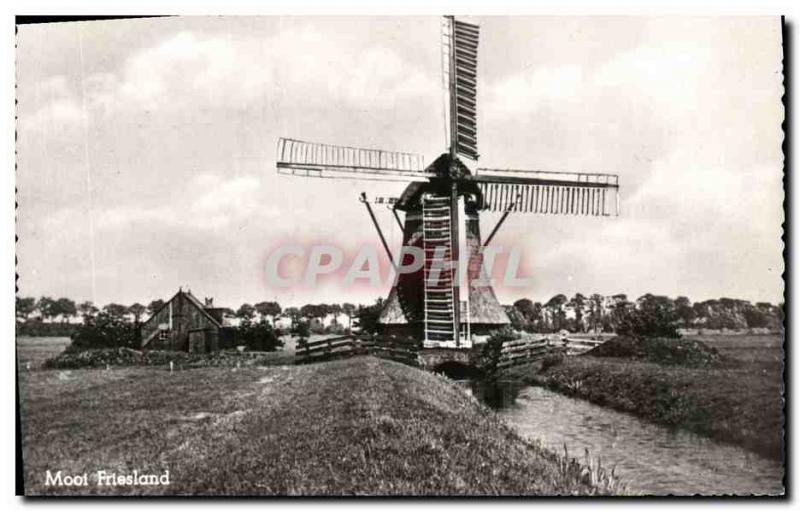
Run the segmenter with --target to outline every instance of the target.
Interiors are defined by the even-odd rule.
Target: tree
[[[761,308],[757,307],[752,307],[746,308],[743,312],[744,317],[747,324],[748,328],[763,328],[769,326],[769,318],[768,313],[764,312],[763,308]]]
[[[84,323],[88,318],[94,317],[99,311],[97,307],[90,301],[86,301],[81,303],[76,307],[84,319]]]
[[[690,327],[695,317],[695,312],[689,299],[684,296],[680,296],[675,299],[675,310],[678,317],[684,327]]]
[[[33,313],[36,308],[36,302],[35,298],[31,297],[22,297],[16,296],[16,317],[22,319],[27,320],[29,316]]]
[[[132,314],[136,323],[138,323],[141,317],[147,310],[145,306],[137,302],[128,307],[128,313]]]
[[[378,332],[379,328],[378,320],[383,309],[384,305],[384,299],[378,298],[374,304],[369,306],[359,306],[356,316],[357,315],[361,329],[364,333],[374,334]]]
[[[627,298],[627,294],[618,294],[612,296],[611,315],[611,322],[615,331],[619,332],[620,325],[626,322],[629,315],[635,311],[635,306]]]
[[[617,329],[620,334],[649,337],[661,337],[676,338],[680,337],[677,327],[678,321],[674,303],[669,297],[652,295],[648,293],[637,299],[636,307],[633,313],[626,315]]]
[[[149,315],[153,315],[161,309],[165,304],[164,300],[159,299],[155,299],[150,302],[147,307],[147,311]]]
[[[301,321],[293,321],[292,328],[291,326],[290,334],[294,336],[297,340],[297,347],[304,348],[307,344],[310,334],[309,326],[307,321],[299,320]]]
[[[513,303],[513,307],[520,311],[524,316],[528,317],[532,314],[533,310],[533,303],[529,298],[525,298],[517,300]]]
[[[348,316],[348,329],[352,328],[352,319],[357,310],[357,308],[354,304],[350,303],[343,303],[341,307],[342,311]]]
[[[114,303],[110,303],[103,307],[103,312],[109,316],[118,319],[122,319],[129,309],[125,306],[120,304]]]
[[[57,307],[58,313],[62,316],[62,320],[66,321],[66,317],[76,316],[77,310],[76,305],[74,301],[68,298],[59,298],[56,303],[57,303]]]
[[[329,306],[322,304],[305,304],[300,309],[300,315],[305,318],[310,320],[316,318],[321,318],[328,314]]]
[[[505,305],[504,309],[509,318],[510,322],[512,328],[519,331],[526,330],[529,326],[526,319],[521,311],[513,305]]]
[[[236,312],[236,316],[246,322],[251,321],[255,313],[255,308],[251,305],[247,303],[243,303]]]
[[[44,296],[39,299],[38,304],[38,308],[40,312],[43,319],[46,320],[56,316],[59,313],[57,301],[50,297]]]
[[[511,311],[507,311],[512,319],[512,325],[519,330],[532,331],[541,331],[546,330],[542,324],[544,322],[541,303],[537,302],[533,303],[530,299],[524,298],[514,302]]]
[[[566,317],[564,310],[564,306],[568,301],[567,297],[562,294],[558,294],[550,299],[545,305],[546,309],[550,310],[553,324],[553,331],[558,331],[565,327]]]
[[[579,332],[583,332],[584,330],[583,318],[585,305],[586,305],[587,301],[586,297],[580,293],[576,293],[574,297],[569,301],[568,306],[574,311],[575,317],[575,329]]]
[[[598,327],[603,325],[605,315],[604,312],[604,304],[605,300],[603,296],[597,293],[593,293],[589,299],[589,320],[595,333],[598,333]]]
[[[276,318],[280,315],[282,311],[281,306],[277,302],[271,301],[266,301],[258,303],[253,307],[259,314],[263,316],[272,316],[272,324],[274,328]]]

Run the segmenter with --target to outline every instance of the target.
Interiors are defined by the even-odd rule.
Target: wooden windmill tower
[[[401,274],[389,295],[379,320],[385,332],[423,338],[427,347],[458,347],[470,344],[470,334],[481,334],[510,322],[483,273],[482,247],[488,244],[509,214],[526,213],[605,216],[618,214],[618,176],[609,174],[568,173],[512,169],[469,168],[462,157],[474,165],[478,160],[476,103],[478,43],[479,26],[445,17],[442,26],[444,84],[449,104],[446,121],[448,128],[447,151],[426,167],[422,157],[412,154],[320,144],[281,138],[276,149],[278,173],[304,177],[411,181],[401,196],[389,202],[399,223],[398,211],[404,212],[403,245],[417,247],[425,252],[425,264],[418,272]],[[481,242],[479,214],[484,211],[503,212],[502,216],[485,242]],[[366,205],[390,260],[394,260],[366,197],[363,193],[361,199]],[[459,269],[460,259],[467,267],[464,272]]]

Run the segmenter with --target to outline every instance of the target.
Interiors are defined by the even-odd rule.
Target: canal
[[[587,450],[591,458],[600,460],[605,468],[613,468],[630,492],[649,495],[758,495],[783,493],[783,467],[780,461],[768,459],[741,448],[721,443],[687,432],[653,424],[633,416],[570,397],[539,387],[525,387],[521,389],[505,389],[499,397],[495,391],[492,403],[504,419],[526,438],[539,441],[550,450],[563,453],[565,445],[570,456],[583,460]],[[485,390],[473,386],[472,393],[486,399]]]

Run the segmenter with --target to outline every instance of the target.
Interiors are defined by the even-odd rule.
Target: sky
[[[445,150],[438,17],[178,17],[20,26],[17,41],[17,249],[19,294],[131,304],[171,296],[180,286],[225,307],[274,299],[285,305],[327,302],[367,303],[387,293],[389,285],[347,287],[333,276],[316,286],[272,287],[264,274],[268,254],[283,244],[336,244],[349,256],[364,246],[381,246],[358,195],[399,196],[405,184],[286,177],[275,173],[275,149],[278,137],[423,154],[429,162]],[[528,287],[496,289],[503,304],[525,297],[541,302],[558,293],[684,295],[696,300],[724,297],[783,302],[782,75],[780,18],[477,17],[481,30],[478,85],[478,121],[480,166],[611,173],[621,176],[621,216],[609,218],[511,215],[492,243],[501,247],[519,246]],[[377,216],[394,250],[402,235],[388,208],[377,207]],[[481,229],[486,235],[500,215],[482,214]]]

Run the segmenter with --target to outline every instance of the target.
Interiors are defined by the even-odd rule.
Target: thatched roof
[[[490,324],[503,325],[511,323],[504,309],[497,299],[491,287],[472,285],[469,291],[469,323],[474,324]],[[408,324],[409,322],[401,306],[396,287],[392,289],[379,318],[379,324],[386,325]],[[464,317],[461,322],[466,322],[468,318]]]

